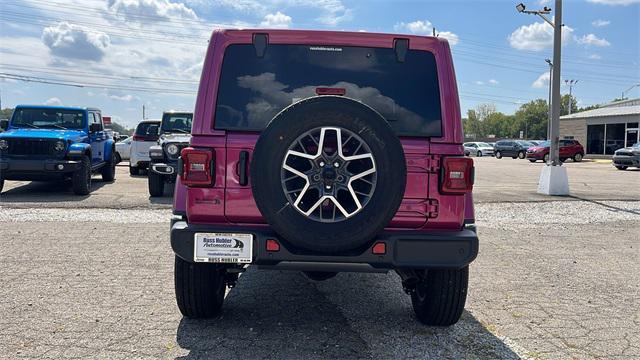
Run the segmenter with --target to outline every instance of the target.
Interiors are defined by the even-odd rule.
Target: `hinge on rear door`
[[[429,218],[438,218],[439,204],[438,200],[434,199],[427,199],[427,208],[426,210],[428,219]]]
[[[437,173],[439,172],[440,164],[440,155],[430,155],[428,158],[428,172],[433,173]]]

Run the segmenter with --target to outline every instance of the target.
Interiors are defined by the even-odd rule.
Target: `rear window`
[[[153,123],[147,122],[145,123],[139,123],[136,129],[136,135],[144,136],[147,135],[157,135],[160,123]]]
[[[170,133],[174,132],[185,133],[190,133],[191,131],[193,114],[189,113],[165,113],[162,120],[161,131],[164,133]]]
[[[394,49],[357,47],[330,47],[295,45],[269,45],[263,58],[257,58],[253,44],[235,44],[226,49],[220,80],[215,117],[215,128],[225,130],[261,131],[276,114],[286,107],[300,100],[317,95],[317,88],[330,88],[345,92],[344,96],[358,100],[378,111],[389,123],[398,135],[411,136],[441,136],[441,105],[435,57],[430,51],[409,50],[403,63],[397,62]]]

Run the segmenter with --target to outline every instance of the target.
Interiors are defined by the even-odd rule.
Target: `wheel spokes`
[[[285,155],[282,167],[283,171],[281,179],[285,195],[296,209],[306,216],[321,222],[335,222],[351,217],[363,208],[372,196],[376,181],[376,168],[374,158],[365,142],[353,132],[336,127],[323,127],[314,129],[304,134],[294,141]],[[342,142],[344,130],[346,141]]]

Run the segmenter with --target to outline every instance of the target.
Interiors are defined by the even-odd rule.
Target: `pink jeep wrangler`
[[[473,160],[463,157],[463,137],[455,75],[448,41],[434,37],[342,32],[271,30],[221,30],[213,33],[202,71],[189,148],[182,149],[178,170],[170,241],[175,254],[175,289],[178,306],[184,317],[205,318],[216,315],[222,307],[226,286],[234,287],[239,274],[250,265],[266,270],[300,270],[313,280],[325,280],[340,272],[397,272],[420,321],[429,325],[451,325],[458,321],[464,309],[468,283],[468,266],[478,253],[471,193],[474,174]]]

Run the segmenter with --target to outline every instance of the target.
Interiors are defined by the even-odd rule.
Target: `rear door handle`
[[[242,150],[244,151],[240,151],[239,156],[239,166],[238,164],[239,170],[239,183],[241,186],[245,186],[248,184],[247,169],[247,164],[249,155],[248,151]]]

